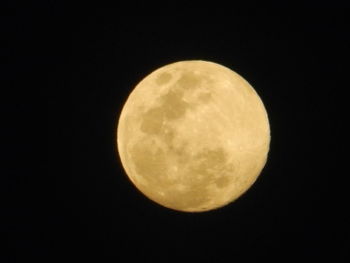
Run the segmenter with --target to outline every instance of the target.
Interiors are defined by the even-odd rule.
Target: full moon
[[[212,62],[196,60],[176,62],[162,67],[149,74],[132,90],[123,108],[118,122],[117,135],[117,147],[122,164],[130,180],[146,197],[167,208],[187,212],[199,212],[211,210],[224,206],[235,200],[248,190],[256,180],[266,163],[270,141],[270,131],[267,113],[259,96],[250,84],[238,74],[226,67]]]

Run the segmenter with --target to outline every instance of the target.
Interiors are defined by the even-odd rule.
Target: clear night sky
[[[349,237],[345,227],[347,206],[343,189],[349,172],[341,170],[344,142],[340,135],[349,117],[340,118],[346,105],[344,101],[349,84],[345,81],[349,43],[349,30],[346,24],[347,9],[287,8],[283,11],[268,9],[237,11],[229,6],[224,7],[164,6],[171,14],[155,12],[151,15],[140,15],[128,10],[114,6],[102,8],[95,6],[73,7],[52,1],[48,4],[18,8],[13,4],[8,15],[4,16],[7,25],[8,63],[6,74],[14,86],[28,87],[24,93],[26,98],[17,101],[15,106],[5,101],[7,115],[14,113],[23,116],[21,123],[7,129],[9,135],[12,127],[26,135],[26,140],[14,140],[19,145],[15,149],[5,140],[9,150],[5,161],[31,155],[33,150],[37,152],[37,139],[33,140],[32,134],[45,139],[45,149],[43,157],[6,166],[0,189],[5,194],[1,230],[5,237],[4,262],[27,262],[28,258],[46,258],[50,262],[74,259],[78,262],[134,262],[169,262],[173,260],[181,262],[234,262],[241,259],[254,260],[274,259],[284,263],[286,259],[307,260],[332,259],[332,262],[344,262],[349,250]],[[269,115],[271,130],[271,147],[267,163],[258,180],[249,191],[235,202],[219,210],[196,214],[181,213],[164,208],[148,200],[127,179],[116,152],[115,137],[116,122],[129,93],[144,76],[159,67],[172,62],[192,59],[208,60],[222,64],[236,71],[251,83],[262,99]],[[23,104],[29,95],[34,96],[30,90],[39,90],[41,100],[47,105],[34,113]],[[30,120],[37,112],[46,113],[44,135],[38,135],[39,128]],[[34,76],[38,74],[45,87],[41,90]],[[137,7],[141,13],[144,7]]]

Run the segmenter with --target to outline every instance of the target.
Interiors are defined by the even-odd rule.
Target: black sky
[[[228,7],[164,7],[170,14],[155,13],[151,15],[142,14],[143,7],[138,7],[140,15],[116,6],[105,7],[89,6],[74,8],[53,1],[43,6],[13,7],[6,19],[11,22],[6,31],[9,35],[8,76],[14,87],[24,82],[20,75],[31,76],[27,81],[27,87],[34,91],[37,86],[34,75],[40,70],[40,80],[46,88],[38,90],[47,107],[38,109],[46,115],[47,133],[38,137],[45,138],[45,156],[35,162],[45,174],[40,180],[34,167],[26,162],[6,168],[3,189],[7,201],[4,210],[5,220],[1,229],[5,236],[6,247],[5,262],[20,262],[27,257],[46,258],[51,260],[75,259],[80,262],[95,261],[120,260],[126,256],[139,262],[181,260],[221,262],[246,258],[250,260],[273,259],[283,262],[287,259],[316,260],[327,258],[340,262],[347,256],[349,238],[345,228],[347,207],[342,186],[346,183],[347,174],[342,170],[344,141],[340,136],[347,118],[341,118],[345,108],[347,64],[346,59],[349,43],[349,30],[346,24],[346,9],[334,8],[259,9],[237,10]],[[218,210],[197,214],[188,214],[165,209],[150,201],[136,190],[127,179],[116,152],[115,143],[115,131],[117,119],[130,91],[147,74],[159,67],[172,62],[191,59],[208,60],[222,64],[236,71],[248,80],[260,95],[268,112],[271,126],[271,147],[267,164],[258,180],[250,190],[233,204]],[[13,157],[31,155],[31,150],[38,151],[35,141],[28,138],[30,146],[17,148],[9,154]],[[6,114],[28,112],[21,99],[13,106],[6,106]],[[24,117],[21,126],[38,136],[37,129],[30,119]],[[27,90],[23,94],[32,94]]]

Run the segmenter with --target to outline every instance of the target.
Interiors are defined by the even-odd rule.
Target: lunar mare
[[[150,199],[163,206],[180,211],[195,212],[210,210],[226,205],[241,196],[256,180],[265,165],[269,149],[270,133],[268,117],[262,101],[250,84],[234,71],[216,63],[204,61],[182,61],[167,65],[156,70],[144,78],[130,94],[123,108],[118,122],[117,135],[117,145],[121,161],[128,176],[135,186]]]

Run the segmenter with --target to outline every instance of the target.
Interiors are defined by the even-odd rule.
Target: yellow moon
[[[212,62],[195,60],[177,62],[162,67],[147,75],[131,92],[123,108],[118,122],[117,135],[117,147],[123,167],[133,184],[148,198],[165,207],[176,210],[188,212],[199,212],[219,208],[235,200],[251,187],[261,172],[266,162],[270,143],[270,131],[267,113],[261,99],[249,83],[238,74],[226,67]]]

